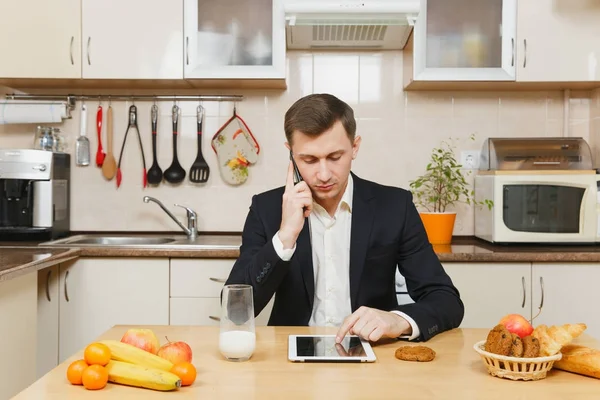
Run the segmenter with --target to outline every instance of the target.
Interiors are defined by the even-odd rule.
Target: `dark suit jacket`
[[[426,341],[436,334],[460,326],[464,312],[464,307],[457,290],[443,268],[430,244],[418,213],[412,201],[412,194],[404,189],[385,186],[361,179],[352,173],[354,184],[352,212],[349,278],[352,311],[365,306],[387,311],[396,310],[402,311],[413,318],[422,332],[418,340]],[[257,316],[275,294],[275,299],[268,325],[307,326],[312,312],[314,293],[314,277],[308,220],[299,236],[293,257],[287,262],[279,258],[272,244],[272,238],[279,229],[282,216],[282,196],[285,188],[281,187],[254,196],[245,223],[239,257],[235,263],[226,284],[243,283],[253,285],[255,312]],[[396,267],[405,278],[408,292],[415,303],[398,306],[395,284]]]

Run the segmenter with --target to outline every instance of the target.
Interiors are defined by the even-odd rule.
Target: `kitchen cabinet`
[[[98,337],[103,332],[115,325],[121,324],[136,325],[169,325],[169,260],[165,258],[106,258],[81,258],[74,262],[61,264],[59,287],[60,294],[59,329],[59,362],[63,361]]]
[[[81,18],[77,17],[77,22],[81,21],[82,31],[81,43],[82,53],[82,75],[84,79],[183,79],[183,1],[155,0],[150,3],[145,0],[82,0]]]
[[[0,27],[0,53],[2,57],[0,64],[0,78],[81,78],[81,55],[80,51],[81,39],[81,7],[80,0],[60,0],[50,1],[28,0],[0,2],[0,13],[2,20]]]
[[[218,325],[221,313],[220,302],[220,296],[223,286],[227,279],[235,261],[234,259],[184,259],[172,258],[171,264],[170,291],[171,295],[170,304],[170,325]],[[267,325],[274,301],[274,297],[256,318],[255,325]]]
[[[503,316],[514,313],[521,314],[527,319],[531,319],[531,263],[478,263],[474,262],[458,263],[443,263],[445,270],[459,291],[465,308],[464,318],[460,326],[462,328],[485,328],[490,329],[497,324]]]
[[[36,378],[39,378],[58,365],[59,357],[59,306],[60,302],[59,293],[59,280],[60,268],[58,264],[37,272],[37,283],[38,287],[37,294],[37,355]]]
[[[530,81],[546,82],[559,81],[600,81],[600,28],[600,2],[594,1],[520,0],[518,4],[517,43],[517,81],[525,82]]]
[[[36,350],[37,332],[36,328],[37,300],[37,274],[31,273],[0,282],[0,337],[2,341],[2,351],[0,359],[0,399],[8,399],[12,397],[35,381],[36,377]]]
[[[598,282],[600,282],[600,266],[596,263],[532,263],[532,274],[533,302],[532,304],[533,314],[537,314],[538,309],[541,305],[541,313],[534,321],[534,326],[539,324],[554,325],[561,325],[567,323],[585,323],[587,327],[586,333],[600,340],[600,319],[595,305],[600,304],[600,291],[598,291]]]
[[[421,10],[414,27],[413,38],[413,63],[412,80],[417,81],[515,81],[515,50],[517,15],[517,0],[455,0],[450,2],[446,0],[421,0]]]
[[[184,79],[285,79],[285,16],[281,0],[184,0]]]

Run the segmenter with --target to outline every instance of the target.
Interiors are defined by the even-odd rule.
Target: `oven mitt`
[[[232,185],[239,185],[243,183],[247,180],[249,171],[249,166],[257,162],[260,148],[256,140],[242,118],[234,112],[233,116],[216,132],[211,141],[211,145],[217,156],[220,175],[224,181]]]

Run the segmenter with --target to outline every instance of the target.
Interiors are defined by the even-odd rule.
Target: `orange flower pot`
[[[432,245],[446,245],[451,243],[456,216],[456,212],[433,213],[427,212],[421,212],[420,216],[425,228],[429,240]]]

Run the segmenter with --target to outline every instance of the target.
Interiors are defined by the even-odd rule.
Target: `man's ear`
[[[362,140],[360,136],[356,136],[354,140],[352,152],[352,159],[355,159],[357,156],[360,145]]]
[[[285,147],[289,150],[291,151],[291,147],[289,143],[288,142],[284,142]]]

